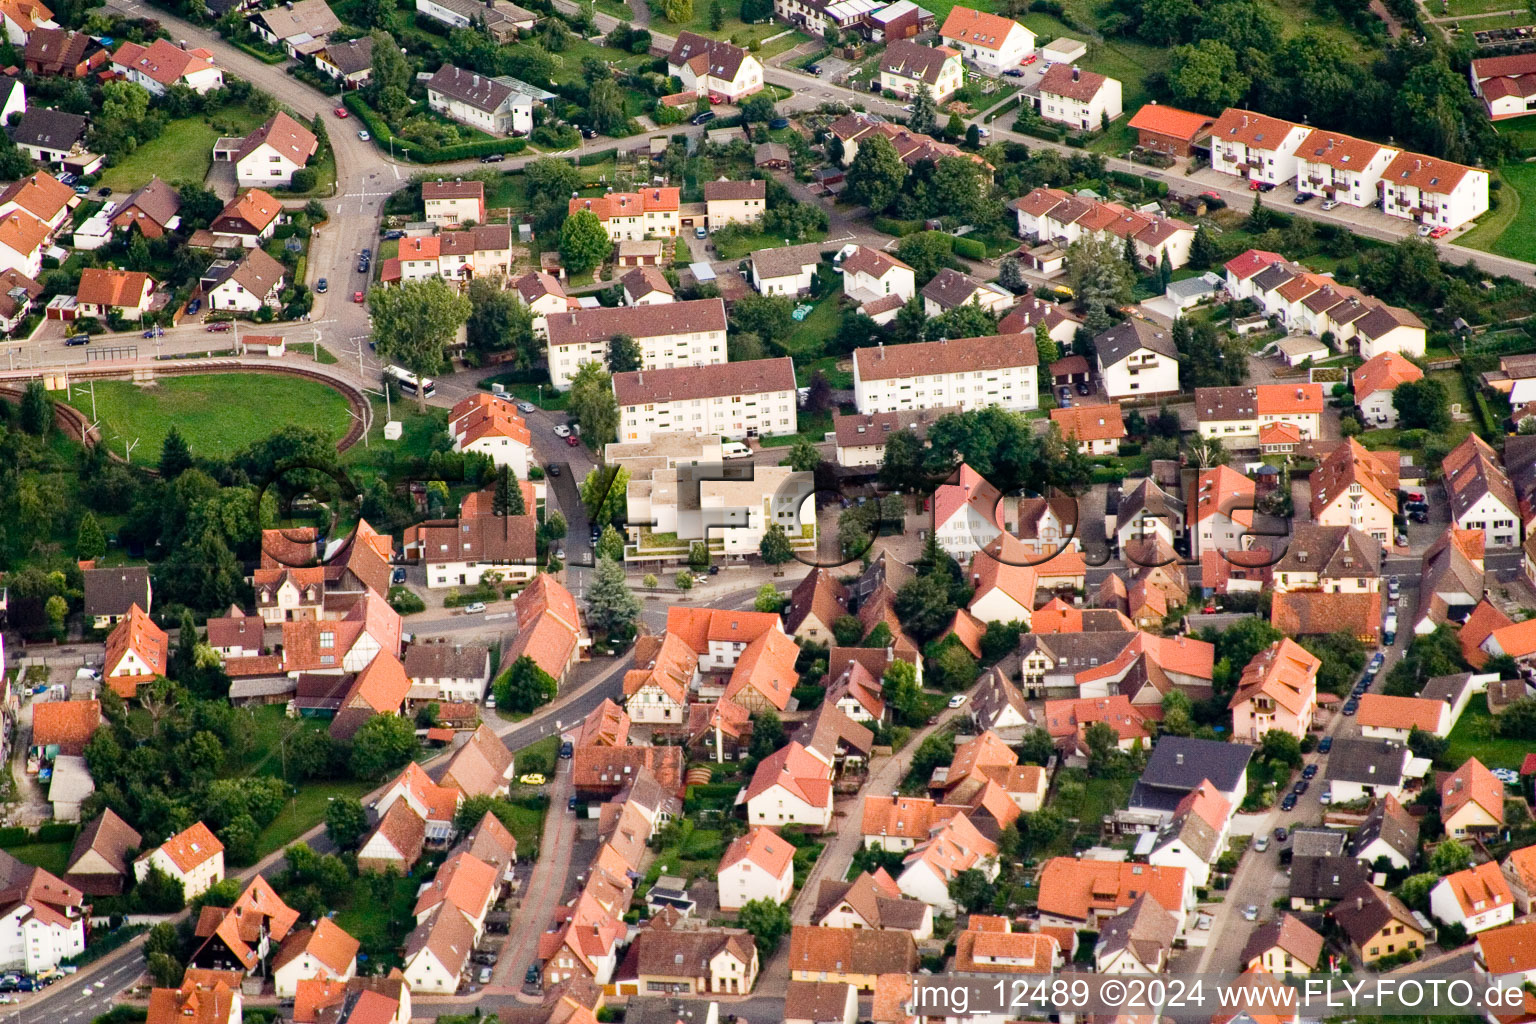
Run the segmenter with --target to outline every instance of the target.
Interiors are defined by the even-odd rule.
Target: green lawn
[[[794,356],[819,356],[836,331],[840,318],[840,302],[843,292],[840,284],[818,301],[802,321],[796,323],[784,344],[785,349]]]
[[[735,260],[743,258],[758,250],[784,247],[788,245],[796,245],[822,242],[826,236],[825,231],[809,232],[806,238],[791,243],[784,238],[756,233],[731,234],[723,238],[716,238],[716,246],[719,260]]]
[[[6,852],[26,864],[42,868],[57,876],[63,877],[67,869],[69,856],[73,846],[72,842],[34,842],[7,848]]]
[[[825,435],[832,430],[832,414],[828,412],[814,413],[802,412],[798,414],[796,433],[765,436],[759,439],[763,447],[786,447],[791,446],[803,437],[815,443],[820,443],[825,440]]]
[[[818,370],[823,372],[834,389],[846,390],[853,388],[852,370],[839,370],[837,367],[838,357],[828,356],[809,362],[796,362],[797,386],[804,387],[809,386],[813,374]]]
[[[342,455],[342,463],[350,469],[384,476],[392,470],[398,460],[428,458],[437,437],[446,431],[447,409],[429,407],[424,414],[419,412],[415,399],[397,395],[387,409],[383,398],[371,397],[375,429],[371,433],[369,446],[355,445]],[[402,438],[398,441],[384,441],[381,427],[386,421],[386,414],[403,423]]]
[[[1102,817],[1125,805],[1135,778],[1089,778],[1085,769],[1069,768],[1059,772],[1055,780],[1051,803],[1070,819],[1075,819],[1075,829],[1069,829],[1046,851],[1045,855],[1069,855],[1074,851],[1074,839],[1099,837]]]
[[[409,933],[420,875],[419,871],[417,877],[394,877],[389,897],[381,900],[375,886],[384,884],[369,878],[354,878],[352,889],[344,903],[337,911],[335,923],[361,943],[362,949],[372,960],[394,954],[404,936]]]
[[[1494,733],[1495,721],[1481,696],[1475,696],[1468,704],[1450,734],[1445,756],[1437,761],[1438,766],[1452,770],[1475,755],[1486,767],[1518,769],[1524,757],[1533,747],[1529,740],[1499,737]]]
[[[143,185],[156,175],[171,183],[202,183],[211,164],[213,143],[221,136],[247,133],[260,125],[263,119],[244,106],[220,109],[207,117],[190,117],[170,121],[159,137],[148,142],[102,173],[100,183],[119,191],[128,191]],[[330,178],[335,177],[333,164]]]
[[[1443,3],[1438,0],[1429,0],[1425,7],[1431,17],[1439,18],[1444,17],[1460,18],[1469,15],[1508,12],[1517,7],[1508,0],[1449,0]]]
[[[1483,17],[1468,17],[1458,23],[1465,33],[1507,28],[1516,28],[1536,24],[1536,17],[1527,10],[1518,10],[1514,13],[1497,14]],[[1507,12],[1510,8],[1506,5],[1501,9]]]
[[[214,374],[163,378],[147,386],[121,381],[97,381],[95,387],[94,411],[100,420],[103,439],[120,453],[124,444],[139,440],[133,456],[140,463],[157,464],[162,442],[173,423],[197,456],[226,458],[255,440],[263,439],[284,423],[301,423],[318,428],[339,439],[350,423],[345,397],[325,384],[283,374],[247,374]],[[74,389],[73,405],[89,416],[94,408],[89,390]],[[55,399],[64,400],[64,392],[54,392]]]
[[[1456,239],[1457,243],[1504,256],[1527,261],[1536,260],[1536,232],[1532,232],[1527,224],[1515,225],[1523,208],[1536,209],[1536,164],[1510,163],[1502,166],[1495,172],[1504,184],[1498,192],[1499,208],[1484,216],[1478,226]]]
[[[774,20],[749,26],[740,19],[741,0],[722,0],[724,20],[720,30],[713,30],[709,23],[710,3],[705,0],[697,0],[693,5],[693,19],[685,24],[673,24],[658,16],[650,27],[653,31],[675,37],[680,30],[690,30],[709,37],[729,40],[737,45],[748,46],[754,41],[759,42],[785,31],[787,26]],[[782,47],[777,44],[762,49],[756,55],[760,60],[805,41],[806,37],[797,33],[791,33],[790,41]]]

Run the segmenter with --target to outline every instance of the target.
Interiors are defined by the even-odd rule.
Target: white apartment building
[[[722,364],[727,362],[726,342],[727,320],[722,299],[713,298],[655,305],[574,310],[546,317],[551,378],[555,388],[566,388],[582,362],[606,363],[609,343],[615,335],[628,334],[640,345],[643,370]]]
[[[1310,133],[1308,128],[1285,120],[1238,108],[1226,108],[1211,129],[1212,169],[1223,173],[1277,185],[1295,180],[1298,167],[1297,150]]]
[[[1299,190],[1362,208],[1374,205],[1378,197],[1378,183],[1387,167],[1401,151],[1334,132],[1314,128],[1297,149],[1298,173],[1296,185]]]
[[[952,8],[939,33],[944,45],[959,51],[963,59],[989,74],[996,75],[1017,67],[1035,50],[1036,36],[1030,29],[1007,18],[961,6]]]
[[[1391,161],[1382,175],[1383,195],[1383,210],[1386,214],[1439,228],[1454,229],[1468,223],[1489,209],[1489,174],[1485,171],[1419,154],[1404,152]]]
[[[1142,319],[1132,318],[1102,333],[1095,338],[1096,358],[1107,396],[1113,400],[1117,400],[1177,393],[1179,389],[1177,350],[1168,331]]]
[[[620,412],[619,441],[647,443],[656,432],[685,430],[724,436],[731,439],[795,432],[797,412],[796,380],[792,360],[785,357],[712,365],[626,372],[613,375],[613,386]]]
[[[1032,332],[856,349],[854,353],[854,389],[857,411],[863,414],[952,406],[968,411],[994,405],[1014,411],[1029,411],[1038,408],[1037,374],[1038,356]]]
[[[1096,130],[1106,123],[1116,120],[1122,113],[1122,85],[1118,80],[1065,63],[1058,63],[1047,70],[1039,82],[1039,114],[1046,120],[1062,123],[1084,131]]]

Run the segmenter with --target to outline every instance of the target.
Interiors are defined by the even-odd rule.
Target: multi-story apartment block
[[[615,373],[612,386],[620,409],[619,440],[623,442],[648,442],[656,432],[686,430],[735,438],[791,433],[796,429],[797,392],[793,363],[789,357],[727,363],[723,366],[697,366]]]
[[[967,411],[994,405],[1019,412],[1038,408],[1037,376],[1038,356],[1032,334],[1016,334],[856,349],[854,353],[854,390],[857,409],[862,414],[952,406]]]
[[[1388,165],[1382,176],[1383,213],[1436,228],[1454,229],[1475,219],[1489,209],[1489,172],[1419,154],[1403,152]]]
[[[1387,167],[1402,151],[1320,128],[1310,132],[1297,149],[1298,173],[1296,184],[1298,191],[1321,195],[1325,198],[1363,208],[1374,204],[1378,197],[1378,183]]]
[[[1320,421],[1324,404],[1322,384],[1300,383],[1204,388],[1196,388],[1195,406],[1200,436],[1207,439],[1214,438],[1242,447],[1257,447],[1263,427],[1278,423],[1288,423],[1295,426],[1302,441],[1320,437]]]
[[[727,321],[722,299],[714,298],[654,305],[627,307],[580,309],[546,316],[551,379],[556,388],[566,388],[582,362],[597,362],[606,365],[608,346],[613,337],[621,334],[630,336],[640,345],[643,370],[722,364],[727,361],[726,342]]]
[[[1228,174],[1276,185],[1295,180],[1298,168],[1297,151],[1310,129],[1285,120],[1238,108],[1226,108],[1211,129],[1211,169]]]
[[[676,187],[655,187],[633,193],[613,192],[598,197],[569,199],[568,213],[584,209],[594,213],[604,225],[613,241],[638,240],[653,236],[676,237],[680,223],[680,189]]]

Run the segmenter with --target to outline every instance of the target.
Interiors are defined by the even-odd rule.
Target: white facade
[[[1122,85],[1118,80],[1106,77],[1099,89],[1086,99],[1040,91],[1039,113],[1043,119],[1066,124],[1085,131],[1098,130],[1106,121],[1114,121],[1123,114],[1122,99]]]
[[[1519,509],[1509,509],[1490,491],[1483,494],[1478,500],[1455,519],[1457,527],[1464,530],[1480,529],[1484,531],[1488,548],[1502,547],[1507,548],[1516,546],[1521,542]]]
[[[1304,126],[1241,110],[1228,109],[1213,127],[1211,139],[1212,169],[1227,174],[1277,185],[1296,180],[1298,165],[1297,150],[1310,131]]]
[[[338,973],[306,949],[273,972],[275,992],[281,998],[292,998],[296,993],[298,981],[315,978],[325,978],[344,982],[351,979],[356,973],[356,961],[355,956],[342,973]]]
[[[665,321],[665,312],[689,306],[693,303],[680,302],[668,304],[661,311],[654,327],[632,323],[631,335],[641,349],[641,364],[644,370],[723,364],[727,362],[726,339],[727,330],[722,306],[717,328],[712,325],[699,330],[670,328]],[[567,388],[582,362],[595,362],[606,365],[608,344],[612,336],[563,344],[560,329],[552,329],[548,351],[553,385],[559,389]],[[603,311],[588,310],[563,315],[577,317]]]
[[[946,372],[872,377],[862,367],[874,367],[879,358],[872,349],[855,352],[854,369],[854,393],[857,412],[867,414],[956,406],[965,411],[995,406],[1019,413],[1038,409],[1038,378],[1033,351],[1017,365],[970,369],[955,368]],[[861,353],[871,353],[867,363]],[[958,357],[955,363],[964,365]]]
[[[1378,198],[1378,184],[1386,168],[1398,154],[1397,150],[1319,131],[1305,139],[1297,152],[1298,159],[1296,184],[1299,190],[1331,197],[1342,203],[1362,208],[1374,205]],[[1345,153],[1353,160],[1346,164]]]
[[[751,394],[626,405],[620,407],[620,438],[625,442],[647,442],[657,432],[689,430],[736,439],[777,434],[793,434],[796,428],[797,393],[792,389]]]
[[[184,897],[189,901],[224,879],[224,854],[222,849],[185,872],[159,847],[135,862],[134,871],[137,880],[143,882],[152,866],[182,883]]]
[[[964,31],[973,21],[962,17],[956,22],[954,12],[968,9],[953,8],[950,18],[946,20],[944,28],[953,31],[955,35],[941,35],[943,45],[958,50],[965,61],[994,76],[1017,67],[1036,49],[1036,35],[1028,28],[1016,22],[993,15],[983,15],[974,21],[983,22],[986,30],[980,33]],[[996,30],[1000,22],[1007,26],[1000,35]]]
[[[1176,360],[1161,353],[1143,348],[1111,366],[1105,367],[1100,359],[1099,369],[1106,393],[1111,400],[1131,399],[1147,395],[1179,392],[1178,364]]]
[[[756,900],[769,900],[782,904],[789,900],[794,888],[793,859],[788,860],[780,875],[776,876],[770,871],[747,856],[719,872],[717,877],[720,909],[725,910],[738,910],[747,903]]]
[[[830,785],[825,806],[820,806],[803,800],[784,786],[776,784],[747,801],[748,825],[778,827],[790,824],[810,825],[825,829],[831,826],[833,810]]]
[[[1383,179],[1383,210],[1387,215],[1437,227],[1455,229],[1486,213],[1489,208],[1489,177],[1487,171],[1465,168],[1456,183],[1448,189],[1422,181],[1422,175],[1415,173],[1410,180],[1400,181],[1392,173],[1402,161],[1429,162],[1430,158],[1405,153],[1389,167]]]
[[[0,967],[7,969],[20,969],[32,974],[55,967],[63,960],[83,952],[86,944],[85,917],[81,915],[65,923],[46,923],[33,914],[26,903],[12,908],[0,921]]]
[[[1515,905],[1512,899],[1480,901],[1469,912],[1463,907],[1449,878],[1443,878],[1430,892],[1430,909],[1434,917],[1448,924],[1462,924],[1470,935],[1513,922]]]
[[[459,976],[445,968],[433,953],[430,947],[424,947],[405,962],[403,974],[411,992],[417,994],[425,993],[445,995],[451,995],[456,992],[459,982]]]
[[[236,180],[239,187],[268,187],[276,185],[286,186],[291,183],[292,174],[307,164],[293,161],[287,154],[264,142],[236,163]]]

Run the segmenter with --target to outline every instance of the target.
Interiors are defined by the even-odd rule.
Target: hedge
[[[515,154],[524,151],[529,143],[524,139],[494,139],[463,143],[442,147],[431,147],[400,139],[395,136],[387,124],[363,99],[358,92],[350,92],[344,97],[343,104],[364,122],[376,142],[386,147],[393,141],[394,156],[422,163],[434,163],[454,161],[498,154]]]
[[[1013,131],[1054,142],[1061,142],[1065,134],[1064,130],[1041,123],[1033,119],[1027,119],[1022,117],[1014,123]]]
[[[1165,197],[1168,193],[1168,183],[1122,171],[1110,171],[1108,177],[1113,181],[1125,187],[1138,189],[1144,192],[1149,192],[1160,197]]]
[[[737,783],[722,784],[693,785],[687,787],[685,798],[685,812],[689,813],[708,808],[727,810],[733,805],[735,797],[742,787]]]
[[[75,823],[53,822],[41,825],[36,832],[37,841],[45,843],[73,841],[76,835],[78,827]]]
[[[899,237],[914,233],[923,230],[923,222],[919,220],[902,220],[881,216],[873,217],[872,223],[876,230]]]
[[[577,162],[577,166],[592,166],[602,163],[611,158],[616,160],[618,151],[616,147],[610,149],[579,155]]]
[[[973,260],[983,260],[986,256],[986,248],[980,241],[966,237],[955,237],[952,248],[956,255]]]
[[[30,831],[25,828],[17,826],[0,828],[0,848],[5,848],[26,843],[31,839]]]

